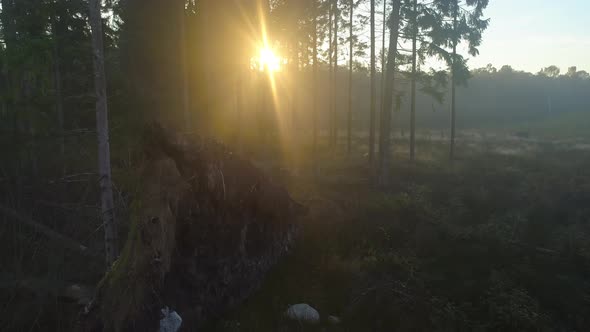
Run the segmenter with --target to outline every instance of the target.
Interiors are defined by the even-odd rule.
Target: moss
[[[146,301],[147,288],[150,282],[149,276],[137,273],[143,269],[137,269],[137,262],[142,260],[138,258],[145,249],[140,239],[139,230],[141,227],[142,204],[141,199],[136,199],[131,206],[131,218],[128,236],[121,254],[100,282],[98,286],[98,299],[100,300],[101,310],[100,315],[102,319],[105,331],[125,331],[130,318],[138,319]]]

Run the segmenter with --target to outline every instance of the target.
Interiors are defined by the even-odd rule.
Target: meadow
[[[573,144],[488,134],[476,136],[472,133],[463,133],[458,158],[452,163],[446,159],[446,146],[441,141],[419,140],[417,161],[410,163],[401,137],[396,140],[393,165],[394,180],[386,191],[371,185],[371,170],[363,159],[325,152],[319,173],[283,177],[296,199],[310,207],[295,251],[272,271],[259,291],[240,308],[212,325],[210,330],[241,331],[561,331],[586,330],[590,328],[589,314],[590,212],[587,203],[590,198],[590,152]],[[308,303],[320,312],[323,322],[318,326],[291,325],[282,317],[286,307],[296,303]],[[342,319],[341,325],[330,325],[326,319],[331,314]]]

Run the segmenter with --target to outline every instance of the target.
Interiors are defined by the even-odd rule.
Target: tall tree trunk
[[[243,88],[244,84],[243,81],[245,76],[243,68],[239,68],[237,73],[235,91],[236,101],[235,99],[236,115],[236,120],[235,127],[236,131],[235,138],[235,145],[238,152],[242,152],[242,114],[244,102],[243,99]]]
[[[378,185],[385,186],[389,184],[390,163],[391,127],[392,107],[393,109],[395,95],[394,91],[395,83],[395,73],[397,53],[397,45],[399,33],[400,13],[400,0],[393,0],[393,4],[390,28],[390,37],[387,61],[384,105],[382,112],[381,121],[379,170]]]
[[[453,51],[451,67],[451,73],[452,77],[451,82],[451,120],[450,147],[449,156],[450,160],[453,160],[455,156],[455,146],[456,124],[456,116],[455,112],[456,104],[456,62],[455,64],[457,53],[457,39],[456,35],[457,31],[458,0],[455,0],[454,4],[453,15]]]
[[[35,122],[33,121],[34,111],[33,100],[36,96],[35,86],[36,76],[34,72],[30,71],[25,71],[23,82],[23,90],[24,106],[26,131],[28,135],[29,142],[27,152],[29,159],[32,174],[36,177],[38,176],[38,153]]]
[[[354,0],[349,0],[350,11],[350,15],[349,20],[350,24],[349,31],[349,72],[348,107],[347,130],[347,151],[350,155],[351,150],[352,138],[352,95],[353,87],[352,89],[353,73],[353,20],[354,4]]]
[[[318,116],[317,111],[318,107],[317,102],[319,85],[318,84],[318,28],[318,23],[317,19],[318,17],[318,4],[315,0],[313,6],[314,13],[313,22],[314,27],[313,34],[313,70],[312,99],[313,135],[313,145],[314,169],[317,169],[317,140],[318,120]]]
[[[62,172],[64,175],[66,171],[65,148],[65,141],[64,118],[63,97],[61,71],[60,58],[58,50],[59,46],[56,44],[54,47],[54,70],[55,90],[56,108],[58,120],[58,127],[60,139],[60,152],[62,167]]]
[[[54,38],[53,51],[53,69],[54,73],[55,95],[56,108],[58,121],[58,125],[60,144],[60,151],[62,174],[66,173],[65,143],[64,122],[63,91],[62,93],[61,61],[60,54],[62,30],[62,23],[61,25],[62,16],[58,13],[56,7],[56,12],[52,20],[53,40]],[[57,6],[57,4],[54,0],[53,7]]]
[[[369,136],[369,161],[372,165],[374,161],[375,149],[375,135],[376,113],[376,52],[375,41],[376,43],[375,32],[375,0],[370,0],[370,39],[371,37],[370,46],[370,77],[370,113]]]
[[[338,101],[338,41],[338,32],[339,26],[338,22],[340,17],[340,14],[338,10],[338,0],[334,0],[334,74],[333,78],[334,80],[333,84],[334,88],[333,101],[334,106],[333,117],[334,127],[333,144],[336,148],[338,145],[339,118]]]
[[[92,43],[95,85],[96,99],[96,113],[98,144],[98,168],[101,202],[101,213],[105,235],[105,244],[106,262],[108,266],[112,265],[118,254],[116,246],[117,239],[114,210],[114,201],[113,197],[110,158],[109,133],[108,115],[106,89],[106,79],[104,63],[104,55],[103,36],[101,12],[101,0],[89,0],[89,21],[92,33]]]
[[[293,74],[292,72],[291,99],[291,116],[292,138],[295,139],[294,135],[296,131],[297,112],[298,104],[298,90],[300,75],[299,68],[300,64],[299,53],[299,41],[296,35],[293,42],[293,52],[292,56],[293,62],[292,68]]]
[[[384,103],[385,89],[386,67],[385,69],[386,63],[386,55],[385,51],[386,37],[386,23],[387,17],[386,13],[387,7],[387,0],[383,0],[383,13],[382,36],[382,41],[381,64],[381,94],[380,99],[381,103],[380,108],[382,113],[383,111]]]
[[[187,51],[186,42],[187,44],[186,31],[186,24],[185,1],[181,0],[180,3],[181,6],[180,11],[179,23],[180,37],[179,44],[181,61],[182,93],[182,99],[183,115],[185,127],[186,131],[190,131],[192,127],[191,122],[190,109],[189,80]]]
[[[333,82],[334,82],[333,49],[333,27],[332,23],[333,9],[332,0],[328,0],[328,11],[329,17],[328,21],[329,27],[329,48],[328,52],[329,62],[329,84],[328,82],[329,90],[328,97],[329,101],[328,120],[329,126],[328,139],[329,145],[332,145],[332,140],[334,128],[333,118],[334,100],[333,96],[334,90]]]
[[[212,133],[209,123],[211,123],[213,112],[212,108],[213,100],[212,90],[208,83],[203,85],[202,97],[204,101],[203,109],[200,113],[200,116],[196,122],[199,129],[204,135],[208,135]],[[213,82],[213,76],[211,67],[213,63],[211,52],[204,52],[204,62],[205,66],[201,67],[203,71],[204,82]],[[205,10],[203,10],[203,16],[204,26],[206,27],[210,26],[211,20],[210,14]],[[211,35],[205,32],[203,34],[203,41],[206,45],[211,43]]]
[[[13,131],[13,142],[18,150],[20,147],[19,141],[20,137],[20,124],[19,113],[15,106],[17,106],[15,101],[19,99],[18,94],[21,92],[16,87],[16,83],[19,78],[15,68],[6,61],[4,61],[3,66],[5,81],[5,89],[6,99],[8,99],[7,106],[13,116],[13,123],[12,127]],[[15,51],[17,39],[17,34],[15,24],[15,10],[13,0],[1,0],[2,8],[1,17],[5,46],[4,52],[8,55],[5,60],[9,58],[10,53]]]
[[[410,160],[414,162],[415,156],[415,141],[416,101],[416,78],[417,72],[416,68],[417,62],[417,37],[418,33],[417,18],[417,0],[413,0],[412,33],[412,68],[411,91],[411,98],[410,121]]]

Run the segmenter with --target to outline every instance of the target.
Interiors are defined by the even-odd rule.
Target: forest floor
[[[349,157],[343,147],[321,150],[316,174],[312,173],[309,161],[299,164],[271,162],[252,154],[269,175],[286,184],[294,198],[308,207],[310,212],[302,221],[301,233],[294,251],[273,269],[259,290],[236,310],[209,325],[209,331],[573,331],[590,331],[590,152],[588,140],[573,139],[548,141],[466,131],[459,140],[457,160],[449,163],[447,142],[433,134],[419,135],[416,162],[408,162],[407,137],[397,137],[394,145],[391,186],[386,191],[371,184],[372,172],[366,161],[366,149],[357,141]],[[100,279],[104,270],[102,259],[82,256],[15,222],[0,227],[0,241],[5,254],[0,257],[0,330],[29,331],[67,330],[79,311],[75,303],[64,303],[62,290],[75,283],[92,286]],[[102,245],[102,228],[96,214],[93,175],[83,173],[56,180],[46,180],[38,186],[24,186],[5,182],[23,191],[8,194],[36,199],[33,204],[17,201],[9,206],[20,211],[30,211],[30,218],[88,245],[92,252],[100,252]],[[120,138],[113,153],[113,169],[120,220],[125,220],[128,201],[126,190],[137,182],[133,140]],[[318,326],[290,326],[282,317],[289,304],[308,303],[320,312],[322,319]],[[326,319],[330,314],[341,318],[340,325],[330,326]],[[126,228],[122,221],[120,232],[124,235]]]
[[[481,139],[469,134],[459,144],[457,161],[447,161],[446,144],[432,140],[418,142],[418,158],[413,164],[407,160],[407,149],[396,150],[393,162],[393,181],[389,190],[377,190],[370,182],[371,172],[365,160],[327,152],[321,155],[319,177],[302,172],[284,178],[295,198],[310,207],[310,213],[303,221],[303,228],[296,250],[272,271],[259,291],[238,309],[210,326],[211,331],[536,331],[590,331],[590,214],[590,152],[573,144],[512,138]],[[322,320],[319,326],[289,326],[282,314],[290,304],[307,303],[320,311]],[[343,323],[331,327],[326,319],[330,314],[339,317]],[[398,147],[408,145],[400,140]]]

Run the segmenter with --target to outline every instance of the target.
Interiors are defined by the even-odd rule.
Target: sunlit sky
[[[590,0],[490,0],[489,4],[484,13],[484,17],[490,19],[490,25],[484,34],[479,56],[473,57],[469,56],[469,68],[477,68],[484,67],[490,63],[499,69],[504,65],[511,65],[514,69],[537,73],[541,68],[556,65],[565,73],[570,66],[577,66],[578,70],[585,70],[590,72]],[[440,69],[445,67],[444,63],[440,61],[428,60],[425,66]],[[361,5],[361,10],[366,16],[369,12],[369,7]],[[467,48],[462,46],[461,51],[463,55],[467,55]],[[410,44],[406,41],[401,41],[404,47],[409,48]],[[377,39],[380,43],[382,33],[378,30]],[[368,31],[362,36],[368,42]],[[381,16],[377,17],[379,29],[381,22]]]
[[[503,65],[508,64],[517,69],[536,73],[543,67],[556,64],[564,73],[569,66],[577,66],[579,70],[590,71],[590,0],[491,0],[485,12],[485,16],[491,19],[490,25],[484,34],[479,56],[470,60],[468,65],[472,68],[482,67],[489,63],[499,68]]]

